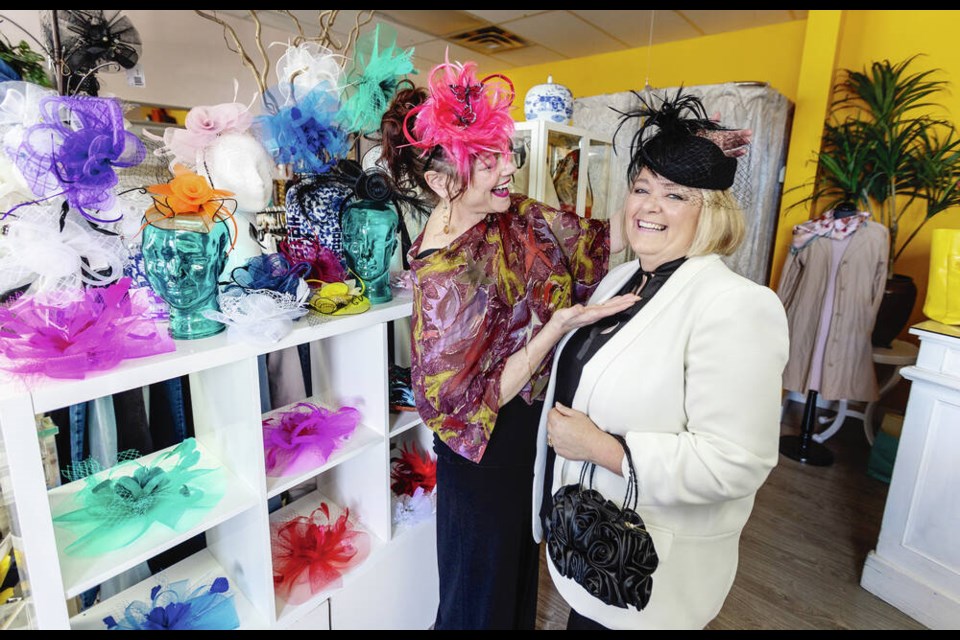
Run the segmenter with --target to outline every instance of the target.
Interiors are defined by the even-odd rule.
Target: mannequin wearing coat
[[[778,288],[778,294],[785,307],[789,324],[791,345],[790,356],[783,377],[783,388],[805,395],[812,389],[828,400],[874,401],[879,397],[872,357],[871,335],[885,288],[889,245],[887,228],[875,222],[869,212],[855,212],[851,215],[831,210],[816,219],[797,225]]]

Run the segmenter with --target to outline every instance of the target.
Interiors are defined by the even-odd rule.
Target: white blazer
[[[638,511],[652,535],[660,564],[653,575],[651,599],[643,611],[606,605],[558,572],[547,555],[548,567],[559,593],[581,614],[613,629],[647,629],[702,628],[718,614],[737,573],[739,535],[752,509],[756,492],[777,462],[782,373],[789,354],[787,321],[782,303],[773,291],[734,273],[715,255],[688,258],[644,308],[610,339],[584,367],[572,407],[587,414],[602,430],[624,435],[631,452],[639,485]],[[557,359],[570,334],[558,346],[539,429],[533,498],[534,536],[538,543],[542,537],[539,514],[546,456],[546,416],[554,401]],[[612,270],[599,285],[590,302],[610,299],[639,268],[635,259]],[[626,456],[621,477],[598,466],[593,486],[620,505],[626,491]],[[578,481],[582,463],[557,458],[551,492]]]

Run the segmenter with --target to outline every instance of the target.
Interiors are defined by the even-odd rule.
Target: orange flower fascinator
[[[148,186],[147,191],[153,195],[154,204],[144,213],[145,223],[141,228],[150,225],[166,229],[187,229],[204,232],[209,232],[217,222],[231,222],[234,230],[230,249],[234,247],[236,241],[238,229],[232,210],[227,206],[232,192],[213,188],[205,177],[187,169],[182,165],[174,166],[175,176],[170,182]]]

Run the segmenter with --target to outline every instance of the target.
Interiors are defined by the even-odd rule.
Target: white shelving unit
[[[557,194],[554,185],[554,176],[564,159],[574,151],[578,151],[576,178],[575,212],[581,216],[608,219],[612,211],[608,196],[611,191],[612,180],[617,179],[610,171],[613,149],[612,141],[608,138],[595,135],[584,129],[545,120],[534,120],[516,123],[515,143],[521,143],[528,148],[528,157],[515,176],[515,185],[525,185],[519,190],[540,201],[550,203]]]
[[[395,320],[404,323],[411,313],[411,296],[401,290],[390,303],[375,306],[363,314],[340,317],[307,316],[281,342],[268,346],[231,342],[226,333],[195,341],[176,341],[176,352],[124,362],[113,370],[80,380],[41,380],[28,387],[19,381],[0,384],[0,434],[6,449],[8,470],[3,489],[11,508],[24,565],[20,575],[28,581],[35,616],[31,626],[41,629],[104,629],[103,616],[116,615],[133,599],[145,600],[158,581],[197,580],[226,576],[233,592],[242,629],[428,629],[438,607],[434,520],[394,531],[390,487],[391,448],[405,438],[414,438],[428,451],[431,436],[415,412],[391,414],[388,407],[388,329]],[[47,491],[35,425],[37,414],[176,377],[189,374],[194,430],[203,466],[217,465],[225,473],[227,490],[222,500],[193,526],[182,532],[151,530],[131,545],[95,558],[74,558],[63,551],[73,538],[51,519],[82,481]],[[352,436],[321,467],[294,477],[276,478],[265,475],[257,356],[301,344],[310,344],[313,395],[303,400],[332,408],[349,405],[361,411],[361,422]],[[316,595],[304,604],[289,606],[274,593],[270,545],[270,522],[295,514],[309,514],[322,498],[335,511],[347,507],[356,524],[370,535],[370,557],[345,575],[341,585]],[[66,600],[202,532],[207,547],[157,575],[71,618]],[[313,482],[317,488],[270,514],[267,500],[306,482]],[[141,458],[143,464],[160,452]]]

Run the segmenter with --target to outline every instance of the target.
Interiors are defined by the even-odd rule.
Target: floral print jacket
[[[454,452],[476,463],[482,458],[495,424],[499,408],[500,380],[506,359],[537,334],[555,310],[586,301],[607,271],[609,256],[609,223],[562,212],[521,194],[513,194],[508,212],[490,215],[442,249],[418,259],[423,235],[417,238],[409,252],[413,291],[411,382],[419,414],[425,422]],[[529,403],[543,395],[550,371],[552,353],[545,357],[519,395]]]

